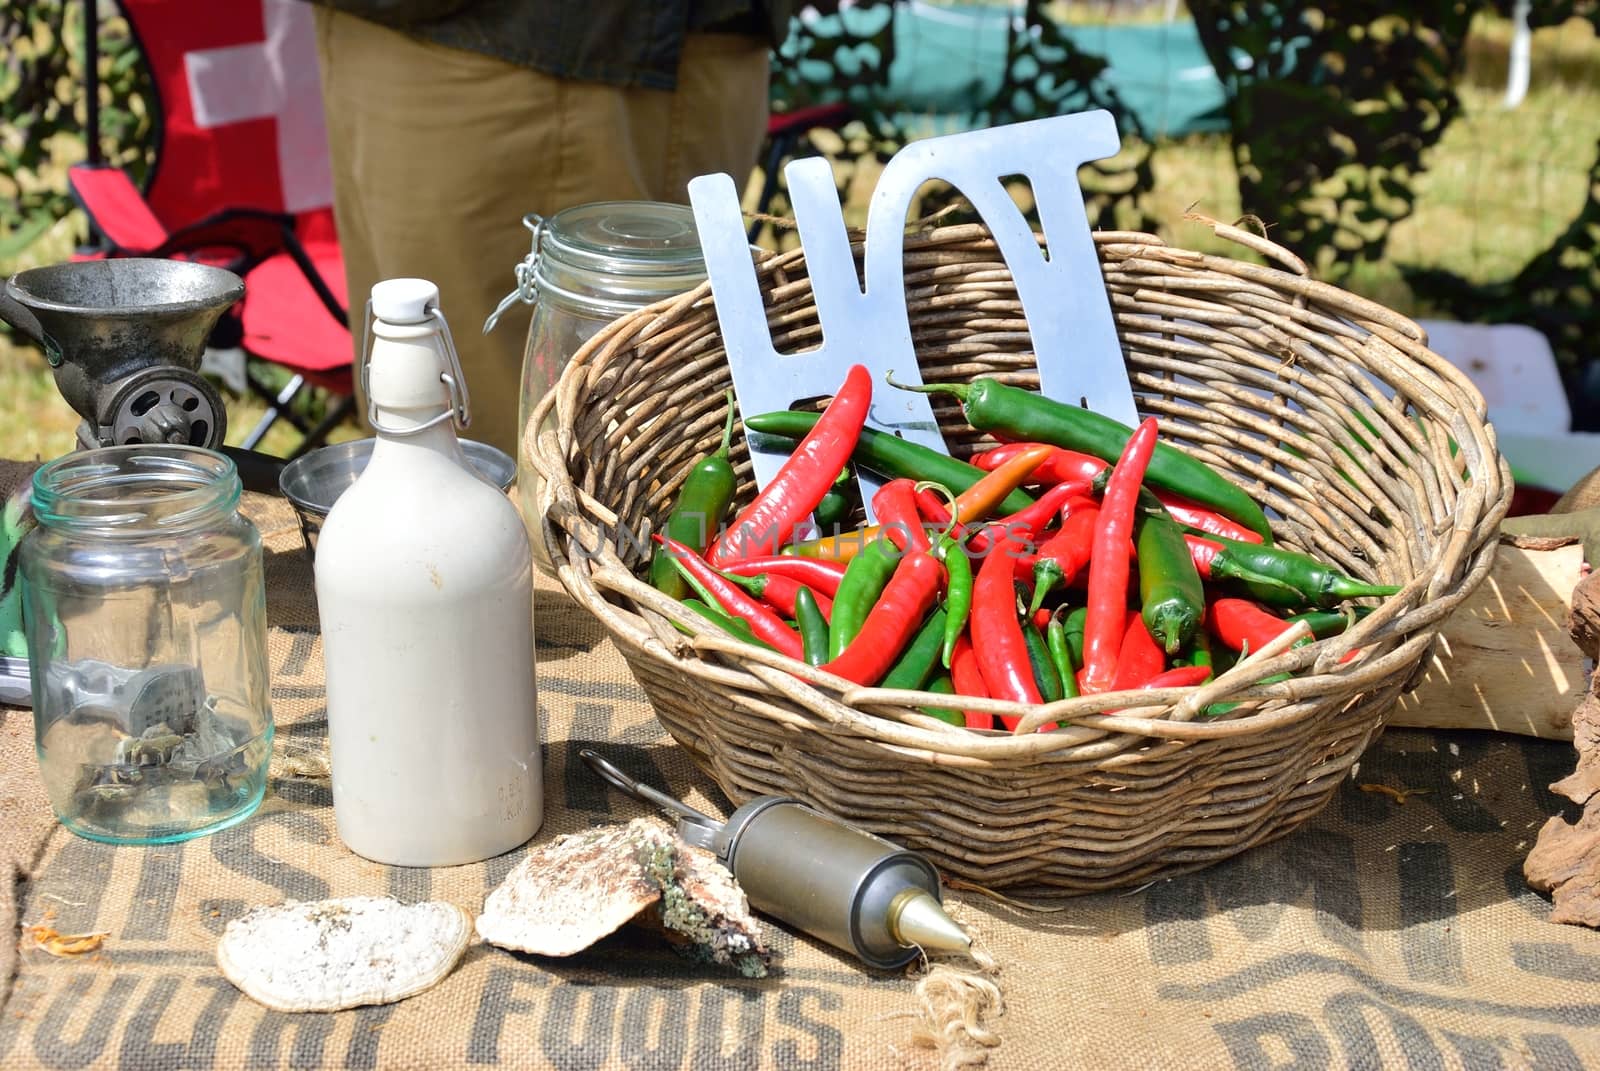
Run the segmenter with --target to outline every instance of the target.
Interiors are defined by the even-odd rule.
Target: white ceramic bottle
[[[440,866],[473,862],[513,849],[534,835],[543,818],[541,755],[535,692],[530,550],[525,526],[508,497],[475,474],[460,448],[456,429],[468,420],[466,389],[433,284],[416,278],[382,281],[372,289],[370,360],[362,370],[376,442],[367,468],[331,509],[316,546],[315,579],[324,649],[335,815],[340,838],[358,855],[395,866]]]

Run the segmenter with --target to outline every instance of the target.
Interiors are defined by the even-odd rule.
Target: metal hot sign
[[[981,215],[1005,259],[1028,319],[1043,393],[1133,425],[1138,419],[1077,176],[1080,165],[1116,154],[1120,141],[1110,112],[1100,110],[911,142],[885,166],[870,203],[863,257],[865,280],[858,276],[829,162],[819,157],[792,161],[785,172],[823,334],[821,346],[795,354],[779,353],[772,343],[736,187],[727,174],[699,176],[688,187],[741,413],[788,409],[795,401],[833,394],[851,363],[865,364],[880,384],[891,370],[904,383],[920,383],[905,299],[902,248],[907,214],[918,189],[928,180],[944,180],[962,192]],[[926,396],[912,392],[878,391],[868,421],[869,425],[946,452]],[[1046,242],[1042,247],[1002,182],[1018,174],[1030,180]],[[751,436],[751,452],[757,484],[765,487],[788,454]],[[878,480],[867,472],[861,474],[862,500],[869,503]]]

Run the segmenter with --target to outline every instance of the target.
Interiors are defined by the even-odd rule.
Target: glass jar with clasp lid
[[[56,814],[73,832],[102,842],[151,844],[179,841],[231,825],[254,812],[264,792],[272,740],[262,546],[258,530],[238,509],[242,487],[233,461],[216,452],[189,446],[132,445],[78,451],[41,467],[33,477],[34,528],[22,541],[19,559],[32,684],[37,753],[43,781]]]
[[[617,318],[700,285],[707,277],[690,207],[656,202],[600,202],[568,208],[545,219],[531,214],[522,221],[532,233],[532,251],[516,268],[517,290],[507,296],[485,329],[491,328],[500,311],[517,299],[534,306],[524,353],[520,406],[521,441],[517,452],[518,497],[533,540],[535,558],[545,569],[550,565],[543,541],[538,477],[529,457],[530,443],[542,429],[528,427],[533,409],[554,387],[569,359],[584,343]]]

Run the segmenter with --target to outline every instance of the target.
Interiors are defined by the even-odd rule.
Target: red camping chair
[[[90,256],[142,256],[198,259],[227,267],[245,278],[245,297],[219,324],[212,344],[242,347],[248,356],[280,366],[292,373],[283,388],[273,390],[247,362],[247,380],[269,409],[242,444],[253,449],[279,417],[295,425],[304,436],[296,455],[320,444],[353,407],[352,354],[345,276],[331,211],[332,187],[309,4],[293,0],[118,0],[155,82],[158,147],[155,165],[143,192],[121,169],[98,164],[97,138],[89,137],[90,161],[69,170],[70,187],[103,242]],[[290,404],[307,385],[324,388],[340,398],[313,427]],[[89,129],[96,129],[96,85],[89,85]]]

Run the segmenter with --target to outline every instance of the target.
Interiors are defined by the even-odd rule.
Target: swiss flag
[[[328,208],[333,198],[311,8],[300,0],[122,0],[146,55],[159,93],[163,127],[157,167],[145,197],[165,227],[173,230],[229,207],[251,207],[300,215]]]

